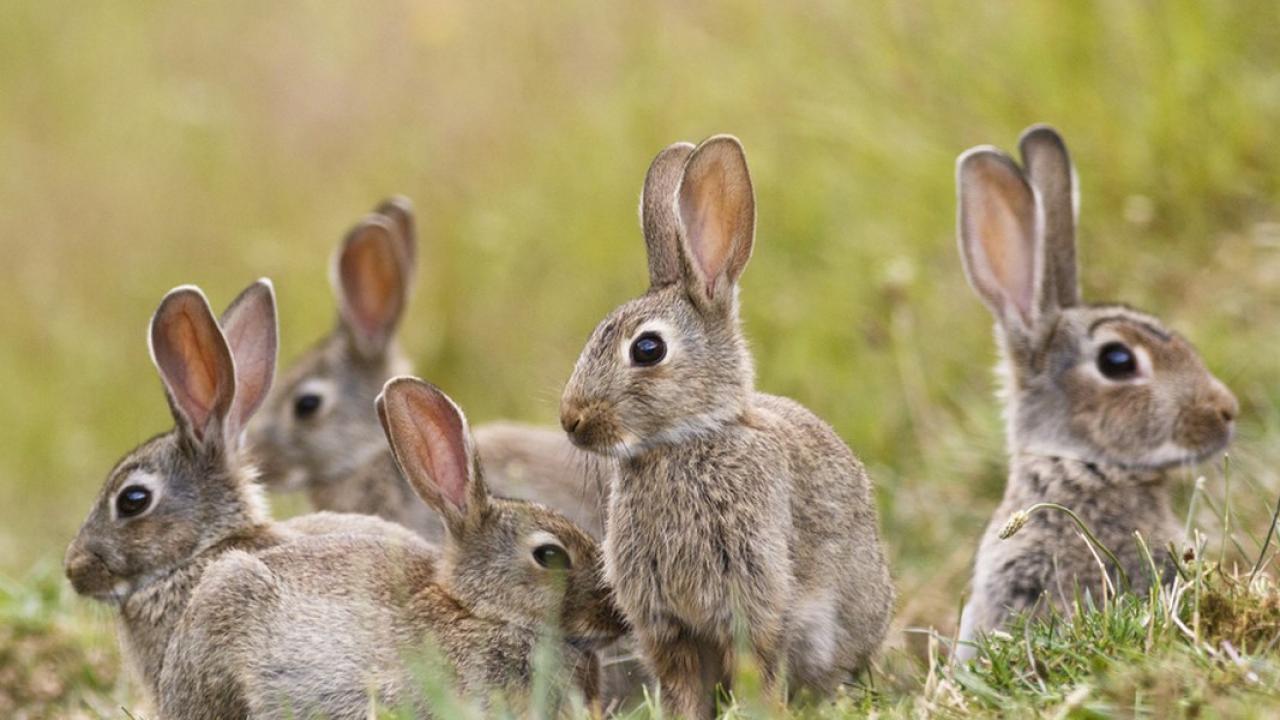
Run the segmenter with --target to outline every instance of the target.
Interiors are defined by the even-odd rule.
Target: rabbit
[[[957,657],[973,658],[977,636],[1001,628],[1014,612],[1049,605],[1068,612],[1077,589],[1101,598],[1104,582],[1097,559],[1068,516],[1046,510],[1018,520],[1026,525],[1009,539],[1000,540],[1001,529],[1013,514],[1039,502],[1054,502],[1072,509],[1116,556],[1135,592],[1145,592],[1153,580],[1150,565],[1133,536],[1138,531],[1161,566],[1169,559],[1165,547],[1182,539],[1182,530],[1171,508],[1169,469],[1201,461],[1223,450],[1231,439],[1239,405],[1230,390],[1207,369],[1191,343],[1152,316],[1121,304],[1083,304],[1078,286],[1075,236],[1078,202],[1075,173],[1065,143],[1054,129],[1041,125],[1026,129],[1019,142],[1022,166],[996,148],[982,146],[966,151],[957,161],[959,250],[968,282],[995,317],[1010,466],[1005,495],[982,538],[975,560],[971,598],[962,613]],[[1118,569],[1107,562],[1112,585],[1118,585]]]
[[[409,200],[393,196],[351,229],[335,253],[330,279],[339,307],[337,326],[294,363],[248,430],[248,443],[269,489],[280,491],[304,490],[315,509],[374,514],[401,523],[436,541],[443,535],[441,519],[414,497],[408,485],[400,479],[373,412],[373,400],[387,378],[410,372],[410,362],[394,338],[413,283],[416,254],[415,220]],[[597,537],[603,532],[600,470],[557,429],[504,423],[476,427],[476,438],[488,482],[498,494],[544,502],[560,510]]]
[[[370,691],[386,707],[415,707],[422,715],[434,711],[410,667],[415,653],[428,646],[438,652],[458,691],[481,702],[498,692],[522,715],[528,706],[535,653],[547,622],[556,623],[564,672],[549,683],[554,690],[573,684],[593,703],[599,693],[596,648],[619,637],[626,628],[603,581],[599,544],[560,513],[534,502],[496,498],[488,493],[463,412],[438,388],[413,377],[391,379],[377,399],[377,412],[399,468],[416,493],[442,516],[447,531],[441,557],[366,535],[351,543],[318,536],[255,553],[232,550],[206,569],[175,634],[173,660],[161,674],[162,712],[166,717],[365,718],[370,714]]]
[[[154,701],[172,634],[204,569],[219,555],[234,550],[257,551],[299,538],[329,533],[374,536],[430,551],[430,546],[408,530],[374,517],[320,513],[286,523],[273,523],[253,469],[240,451],[240,430],[261,403],[270,386],[276,359],[275,293],[266,279],[251,284],[228,308],[219,327],[202,292],[192,286],[177,287],[165,296],[150,322],[150,354],[161,376],[175,423],[172,430],[148,440],[124,456],[110,472],[96,502],[65,555],[65,573],[77,593],[114,605],[120,613],[120,635],[129,663]]]
[[[668,712],[691,719],[713,714],[715,685],[728,685],[739,628],[772,689],[785,665],[793,688],[821,695],[866,666],[886,634],[895,594],[879,536],[877,512],[866,471],[833,429],[795,401],[754,391],[753,364],[738,318],[737,282],[753,250],[755,215],[754,196],[744,152],[737,138],[720,134],[698,145],[677,142],[653,160],[645,180],[640,209],[650,276],[649,291],[614,310],[593,330],[561,397],[561,423],[574,445],[616,460],[606,515],[605,559],[607,580],[659,685]]]

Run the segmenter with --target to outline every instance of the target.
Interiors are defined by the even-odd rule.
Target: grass
[[[874,709],[883,716],[997,714],[979,686],[928,659],[954,628],[975,545],[1005,482],[1000,410],[992,399],[990,318],[964,283],[954,245],[953,158],[974,143],[1013,144],[1022,126],[1048,120],[1064,131],[1080,173],[1082,279],[1087,299],[1122,299],[1158,314],[1190,338],[1242,401],[1243,419],[1229,474],[1217,465],[1180,479],[1178,501],[1204,535],[1226,608],[1249,595],[1224,579],[1266,557],[1254,584],[1276,572],[1264,545],[1280,488],[1280,369],[1274,351],[1280,319],[1280,89],[1280,27],[1268,2],[958,3],[626,3],[568,0],[553,6],[454,2],[412,3],[11,3],[0,19],[0,345],[0,566],[5,582],[2,650],[37,653],[0,663],[2,686],[37,716],[124,704],[107,613],[70,599],[54,568],[113,461],[169,422],[142,337],[147,317],[168,287],[198,282],[219,305],[255,276],[271,275],[280,293],[284,358],[293,357],[332,322],[332,303],[323,280],[328,253],[344,229],[383,196],[402,191],[418,203],[423,263],[404,338],[424,376],[449,390],[477,422],[504,416],[551,424],[560,390],[585,337],[604,312],[642,289],[645,272],[634,204],[648,159],[669,142],[731,131],[744,140],[758,193],[758,250],[743,279],[744,316],[763,389],[797,398],[830,421],[872,469],[901,603],[874,692],[812,712],[826,718]],[[1135,696],[1219,715],[1273,707],[1231,674],[1234,663],[1170,632],[1127,668],[1114,663],[1044,680],[1048,692],[1029,696],[981,665],[970,673],[1012,709],[1137,715]],[[1047,663],[1062,641],[1033,629],[1033,657]],[[9,619],[17,606],[34,607],[43,624]],[[1102,615],[1137,622],[1142,610],[1119,607]],[[1275,651],[1254,651],[1264,680]],[[25,679],[48,666],[59,684]],[[1202,621],[1216,601],[1200,593]]]

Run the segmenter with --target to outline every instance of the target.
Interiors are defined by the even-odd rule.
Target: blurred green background
[[[559,393],[585,338],[605,312],[643,289],[647,280],[635,205],[648,161],[665,144],[730,131],[745,143],[758,195],[758,248],[743,281],[744,316],[764,390],[796,397],[830,421],[872,468],[902,597],[901,623],[952,625],[972,551],[1004,485],[1003,427],[992,392],[990,318],[963,280],[954,242],[954,158],[975,143],[1012,147],[1024,125],[1047,120],[1065,133],[1080,173],[1082,281],[1088,298],[1125,300],[1160,315],[1191,338],[1245,405],[1230,491],[1220,469],[1207,472],[1210,495],[1234,503],[1242,524],[1260,534],[1277,488],[1280,300],[1280,23],[1268,2],[778,3],[595,2],[544,3],[6,2],[0,30],[0,572],[19,574],[35,563],[57,562],[112,464],[126,449],[171,425],[143,337],[149,315],[166,289],[198,283],[220,308],[254,277],[269,275],[278,284],[285,363],[333,322],[327,258],[345,229],[386,194],[404,193],[416,201],[422,245],[419,284],[403,335],[421,375],[447,388],[477,421],[508,417],[553,424]]]

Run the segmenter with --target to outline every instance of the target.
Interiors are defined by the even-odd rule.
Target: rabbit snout
[[[560,419],[561,425],[574,445],[586,450],[598,450],[616,444],[620,439],[616,420],[610,406],[599,400],[580,401],[571,397],[566,397],[561,405]]]
[[[108,600],[115,596],[118,581],[106,561],[96,549],[89,545],[76,540],[68,549],[64,562],[65,574],[77,594],[97,599]]]
[[[1175,439],[1178,444],[1199,454],[1209,454],[1225,446],[1233,436],[1235,420],[1239,412],[1239,402],[1226,386],[1215,378],[1211,378],[1204,388],[1190,401],[1180,414],[1175,429]]]

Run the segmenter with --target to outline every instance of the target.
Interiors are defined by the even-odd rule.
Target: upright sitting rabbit
[[[547,622],[559,624],[564,675],[549,682],[554,691],[575,684],[593,701],[597,692],[597,647],[618,637],[625,628],[603,581],[597,542],[560,514],[536,503],[492,497],[487,491],[462,412],[439,389],[411,377],[390,380],[376,408],[403,474],[417,493],[443,517],[447,531],[443,559],[367,535],[352,543],[321,536],[256,553],[230,551],[208,568],[175,635],[172,657],[162,676],[162,709],[169,718],[368,718],[371,692],[386,706],[435,710],[405,661],[426,646],[437,651],[458,690],[481,701],[501,692],[518,712],[527,711],[536,650]]]
[[[1167,560],[1166,545],[1181,538],[1180,526],[1170,507],[1168,468],[1203,460],[1225,448],[1232,434],[1238,404],[1231,392],[1208,371],[1191,344],[1151,316],[1119,304],[1082,304],[1078,287],[1075,242],[1077,200],[1074,172],[1064,142],[1051,127],[1029,127],[1020,140],[1023,168],[994,147],[976,147],[959,156],[957,173],[959,246],[968,281],[996,318],[1010,465],[1006,494],[984,535],[975,562],[972,597],[962,616],[960,658],[972,657],[976,635],[1000,627],[1012,613],[1045,602],[1066,610],[1077,588],[1099,598],[1105,584],[1096,557],[1069,518],[1057,512],[1038,512],[1010,539],[998,538],[1010,515],[1038,502],[1054,502],[1072,509],[1117,557],[1135,592],[1149,588],[1153,573],[1133,534],[1139,532],[1159,563]],[[1120,581],[1116,567],[1107,567],[1113,585]]]
[[[785,662],[795,688],[825,693],[865,667],[885,636],[894,593],[879,538],[877,514],[865,469],[828,425],[794,401],[754,391],[752,362],[738,319],[737,282],[752,252],[755,218],[754,195],[743,150],[735,137],[715,136],[696,147],[684,142],[665,149],[652,163],[645,182],[641,213],[651,279],[648,293],[617,308],[599,324],[582,353],[562,397],[561,422],[575,445],[618,460],[607,512],[606,573],[671,711],[693,719],[712,715],[716,684],[727,684],[734,656],[735,632],[740,628],[772,685]]]
[[[373,400],[389,377],[408,372],[411,364],[394,339],[412,285],[416,254],[415,224],[409,201],[399,197],[387,200],[349,232],[335,254],[331,278],[339,309],[336,328],[293,364],[249,430],[248,442],[268,487],[277,490],[304,489],[316,509],[374,514],[400,523],[436,540],[443,531],[438,515],[418,501],[407,484],[400,479],[373,412]],[[511,423],[477,427],[476,438],[488,481],[502,495],[541,501],[560,510],[598,537],[602,531],[600,490],[605,480],[597,478],[595,467],[557,431]]]
[[[415,535],[394,524],[366,516],[321,513],[278,524],[271,521],[252,468],[240,452],[240,430],[261,403],[271,384],[276,354],[275,302],[269,282],[259,281],[243,292],[223,315],[221,329],[198,288],[180,287],[167,294],[152,318],[149,337],[152,357],[163,381],[175,423],[175,429],[152,438],[124,456],[110,472],[90,514],[66,553],[65,570],[76,592],[113,605],[120,611],[122,645],[148,692],[155,698],[162,672],[174,650],[170,639],[206,566],[229,550],[258,551],[302,536],[327,533],[376,536],[430,553],[431,549]]]

